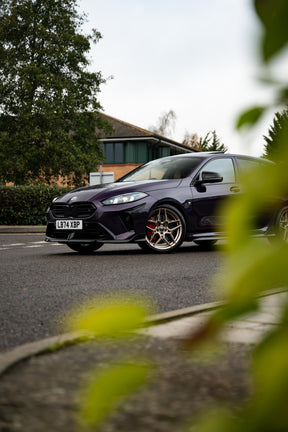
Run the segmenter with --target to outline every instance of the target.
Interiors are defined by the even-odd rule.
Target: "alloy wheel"
[[[286,242],[288,242],[288,207],[284,207],[281,211],[279,215],[278,222],[279,232],[280,238]]]
[[[153,250],[161,252],[169,252],[179,247],[183,240],[185,232],[185,223],[181,214],[173,207],[168,205],[154,209],[150,215],[146,224],[146,244]]]

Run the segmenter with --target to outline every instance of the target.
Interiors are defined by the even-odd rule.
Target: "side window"
[[[255,169],[259,167],[259,162],[252,159],[237,157],[237,163],[239,170],[240,176],[253,169]]]
[[[200,173],[200,180],[202,177],[202,172],[205,171],[209,171],[218,173],[223,179],[222,183],[235,183],[235,174],[234,167],[232,159],[228,158],[218,158],[208,162],[201,170]]]

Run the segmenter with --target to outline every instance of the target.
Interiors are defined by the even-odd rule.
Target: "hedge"
[[[53,198],[71,190],[71,188],[63,188],[56,186],[52,187],[41,185],[30,186],[0,186],[0,225],[46,225],[46,216],[45,218],[46,211]]]

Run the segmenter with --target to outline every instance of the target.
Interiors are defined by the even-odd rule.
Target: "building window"
[[[126,143],[125,148],[125,162],[128,163],[143,163],[148,162],[149,158],[148,157],[147,141],[130,141]]]
[[[107,164],[117,164],[124,163],[124,144],[121,142],[117,142],[113,143],[103,143],[103,148],[105,160],[106,165]]]
[[[129,140],[125,142],[106,142],[102,143],[103,147],[103,151],[106,165],[107,164],[140,163],[145,163],[152,160],[162,157],[169,156],[174,154],[185,153],[176,149],[171,148],[168,146],[160,146],[154,143],[149,143],[149,141],[143,140]]]
[[[116,164],[119,163],[124,163],[124,147],[123,143],[115,143],[114,146],[114,161]]]
[[[166,146],[162,146],[160,147],[159,148],[159,157],[165,157],[170,156],[171,152],[170,153],[170,148]]]
[[[114,144],[112,143],[105,143],[104,146],[104,150],[105,162],[108,163],[113,163],[114,161]]]

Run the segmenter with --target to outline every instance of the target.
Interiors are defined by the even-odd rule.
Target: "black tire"
[[[138,245],[142,250],[147,251],[151,251],[150,247],[147,245],[146,241],[142,241],[140,242],[141,241],[137,242]]]
[[[275,237],[270,237],[268,238],[272,241],[276,239],[275,238],[283,242],[288,242],[288,206],[284,206],[279,212],[276,218],[275,225],[274,224]]]
[[[82,254],[89,254],[99,249],[103,245],[102,243],[94,242],[92,243],[67,243],[67,246],[71,249]]]
[[[217,241],[215,240],[197,240],[193,242],[201,248],[201,250],[213,250],[214,246],[215,245]]]
[[[161,253],[169,253],[179,248],[184,240],[186,232],[186,225],[183,215],[175,207],[167,204],[165,204],[152,210],[148,218],[146,225],[146,231],[145,242],[141,245],[138,243],[141,248],[145,250],[149,249],[154,252]]]

